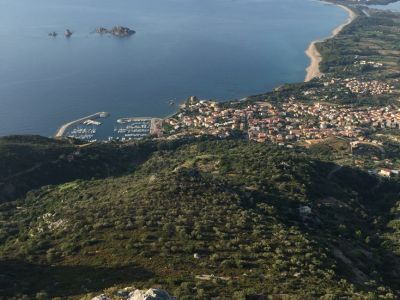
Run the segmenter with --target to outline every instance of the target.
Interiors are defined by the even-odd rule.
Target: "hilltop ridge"
[[[99,156],[91,161],[82,156],[69,163],[87,170],[88,178],[70,179],[51,185],[35,186],[24,196],[12,198],[0,205],[0,221],[2,225],[0,240],[1,294],[8,297],[33,296],[42,292],[51,297],[80,297],[88,293],[112,292],[130,284],[145,289],[155,285],[164,288],[180,299],[244,299],[245,295],[260,294],[269,295],[288,294],[303,299],[357,295],[395,299],[399,292],[399,245],[395,237],[399,230],[395,221],[400,189],[398,181],[380,179],[350,167],[338,167],[301,148],[289,150],[278,146],[231,140],[193,141],[174,143],[153,144],[153,150],[137,161],[137,151],[147,143],[132,146],[108,145],[110,151],[125,151],[121,158],[113,157],[114,166],[124,165],[127,157],[136,157],[136,168],[125,168],[113,175],[97,176],[96,168],[90,180],[91,166],[102,161],[102,145],[89,145],[85,151],[93,156],[98,151]],[[60,142],[28,136],[24,143],[30,143],[33,148],[46,145],[49,149],[58,149]],[[60,166],[56,164],[43,170],[48,174],[57,174]],[[31,174],[41,179],[42,168]],[[37,163],[28,159],[24,167]],[[1,140],[4,148],[9,143],[6,138]],[[21,177],[18,182],[22,185],[25,179]]]

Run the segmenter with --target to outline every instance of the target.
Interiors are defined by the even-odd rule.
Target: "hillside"
[[[133,285],[140,288],[161,286],[180,299],[245,299],[246,295],[259,294],[281,296],[286,293],[296,299],[337,298],[394,299],[399,296],[400,256],[398,213],[400,185],[396,182],[378,179],[358,170],[322,161],[301,149],[290,150],[269,145],[226,140],[222,141],[193,141],[157,144],[145,142],[134,145],[88,145],[80,158],[90,154],[91,159],[76,158],[72,163],[77,173],[69,173],[71,169],[67,163],[50,164],[44,169],[38,168],[29,177],[18,177],[18,184],[33,190],[17,199],[10,196],[0,207],[0,275],[0,295],[8,299],[25,297],[36,298],[65,297],[78,298]],[[16,153],[3,138],[0,162],[5,154],[24,164],[16,166],[9,161],[7,176],[42,162],[47,163],[54,158],[21,155],[43,149],[57,156],[78,146],[30,137],[26,151]],[[58,183],[31,181],[32,176],[43,179],[46,173],[57,176]],[[97,171],[107,163],[114,168],[110,175]]]
[[[78,179],[104,178],[108,176],[116,176],[133,170],[137,164],[145,160],[156,148],[152,142],[138,144],[85,144],[76,140],[54,140],[38,136],[8,136],[0,139],[0,203],[23,195],[31,189],[51,184],[58,184]]]

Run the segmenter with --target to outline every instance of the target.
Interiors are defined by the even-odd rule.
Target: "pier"
[[[67,123],[61,126],[58,130],[54,136],[56,138],[60,138],[64,137],[65,132],[67,131],[69,127],[74,126],[81,123],[91,120],[93,120],[101,118],[107,118],[110,114],[107,112],[97,112],[97,113],[78,119]]]

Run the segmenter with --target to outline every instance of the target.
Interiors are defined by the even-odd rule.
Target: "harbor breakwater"
[[[67,123],[63,125],[59,128],[54,136],[56,138],[62,138],[70,127],[79,124],[88,120],[93,120],[101,118],[107,118],[110,114],[107,112],[97,112],[97,113],[78,119]]]

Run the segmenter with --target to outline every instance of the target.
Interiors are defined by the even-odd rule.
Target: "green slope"
[[[134,170],[136,165],[146,159],[156,148],[152,142],[138,144],[87,144],[74,140],[55,140],[37,136],[12,136],[0,138],[0,202],[6,202],[25,195],[26,192],[32,189],[51,184],[58,184],[78,179],[104,178],[110,176],[118,176]]]
[[[121,167],[128,161],[109,148],[119,176],[91,176],[98,178],[76,180],[32,190],[20,199],[3,203],[0,207],[1,236],[0,257],[0,294],[8,297],[26,295],[33,298],[39,291],[45,291],[49,297],[79,297],[90,292],[97,293],[106,288],[132,285],[145,288],[159,284],[180,299],[244,299],[248,294],[290,295],[295,299],[338,299],[342,298],[395,299],[400,291],[400,269],[397,215],[400,186],[397,182],[380,180],[357,170],[317,160],[302,149],[289,150],[268,145],[233,141],[204,141],[162,145],[152,144],[151,149],[129,170]],[[127,158],[144,147],[148,150],[149,145],[145,143],[124,149]],[[78,159],[73,163],[90,173],[86,161]],[[102,164],[105,156],[100,155],[88,165]],[[305,206],[311,207],[311,213],[302,215],[298,209]],[[106,145],[92,145],[88,150],[99,151]],[[64,167],[57,167],[59,173]]]

